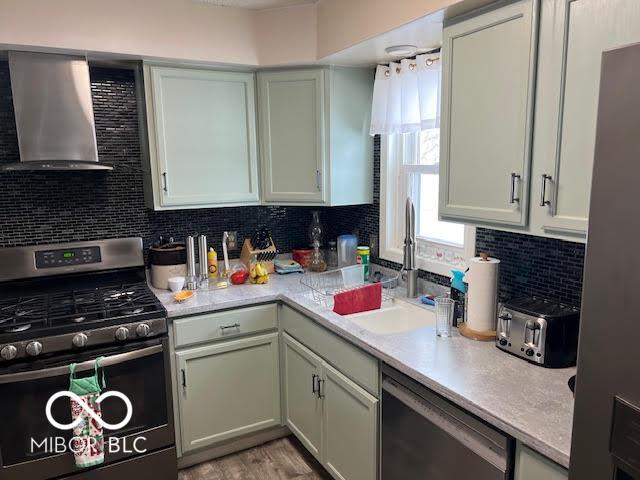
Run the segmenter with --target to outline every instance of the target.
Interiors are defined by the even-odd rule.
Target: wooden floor
[[[179,475],[179,480],[284,480],[288,479],[309,480],[329,480],[331,477],[294,437],[290,436],[251,449],[197,465],[181,471]]]

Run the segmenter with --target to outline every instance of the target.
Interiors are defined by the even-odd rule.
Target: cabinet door
[[[264,201],[271,202],[317,203],[325,201],[325,91],[324,70],[296,70],[285,72],[266,72],[258,74],[259,90],[259,115]]]
[[[568,471],[550,460],[540,455],[521,444],[518,443],[516,452],[515,473],[515,480],[567,480],[568,476]]]
[[[376,478],[377,464],[377,410],[378,400],[329,365],[323,363],[323,381],[321,385],[321,395],[324,401],[323,412],[323,444],[322,463],[336,479],[347,480],[372,480]]]
[[[255,107],[255,87],[253,74],[150,66],[148,76],[151,82],[151,95],[153,123],[150,118],[150,151],[153,171],[155,197],[161,207],[192,206],[212,206],[245,203],[257,203],[259,199]]]
[[[522,0],[446,26],[443,33],[443,95],[441,128],[440,199],[440,216],[449,220],[515,226],[525,225],[527,218],[532,114],[537,36],[537,0]]]
[[[232,438],[280,424],[280,394],[278,360],[278,333],[183,350],[176,353],[176,372],[182,444],[183,453]]]
[[[586,236],[596,131],[602,51],[640,41],[640,3],[636,0],[545,0],[542,5],[535,135],[531,217],[533,227],[540,233]],[[545,195],[542,199],[542,175],[546,175]]]
[[[284,333],[283,337],[284,353],[284,387],[286,424],[297,437],[316,458],[320,459],[322,410],[322,401],[316,392],[321,373],[321,359],[288,335]]]

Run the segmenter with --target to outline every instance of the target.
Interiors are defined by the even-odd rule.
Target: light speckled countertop
[[[270,284],[234,286],[220,290],[198,290],[193,299],[181,304],[175,302],[171,292],[152,289],[166,307],[170,318],[276,301],[281,301],[306,314],[317,322],[388,364],[565,467],[568,467],[573,413],[573,397],[566,383],[575,372],[575,368],[552,370],[533,365],[499,350],[491,343],[472,341],[456,334],[448,339],[437,338],[432,326],[409,332],[387,335],[374,334],[310,300],[301,288],[298,273],[284,276],[272,275]]]

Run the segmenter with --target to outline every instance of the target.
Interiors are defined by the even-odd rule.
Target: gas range
[[[146,284],[142,242],[140,238],[131,238],[39,246],[0,249],[0,264],[8,266],[0,275],[0,349],[0,364],[8,362],[70,351],[79,351],[112,344],[121,344],[167,334],[166,311]]]

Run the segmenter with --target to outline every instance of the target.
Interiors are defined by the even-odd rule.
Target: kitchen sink
[[[346,316],[349,320],[361,327],[373,333],[382,335],[399,333],[411,331],[421,328],[435,325],[435,314],[433,311],[413,305],[403,301],[394,300],[383,306],[381,309],[353,314]]]

